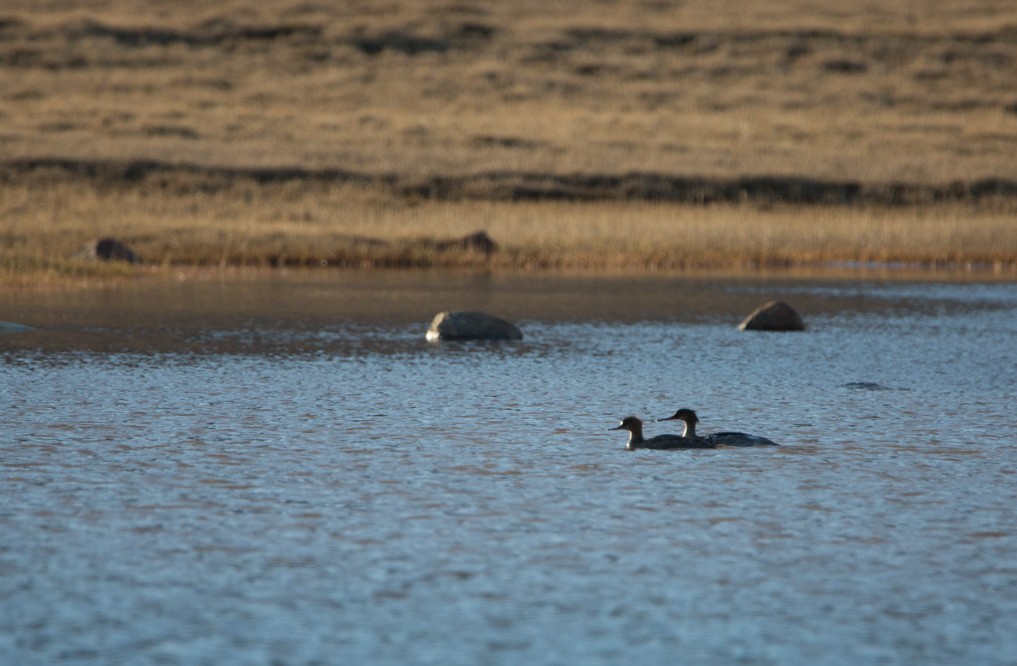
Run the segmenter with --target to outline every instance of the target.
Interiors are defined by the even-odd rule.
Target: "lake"
[[[109,289],[0,293],[0,319],[32,327],[0,336],[0,663],[385,663],[1014,664],[1017,637],[1017,286],[1010,282],[865,277],[660,277],[334,271],[143,282]],[[608,431],[624,416],[664,417],[683,405],[698,410],[701,431],[740,430],[773,438],[781,448],[628,452],[624,433]],[[431,316],[444,309],[480,309],[517,322],[526,338],[514,343],[426,343],[423,336]],[[747,333],[735,327],[748,312],[773,297],[791,302],[810,327],[803,333]],[[647,435],[676,431],[672,423],[647,423]]]

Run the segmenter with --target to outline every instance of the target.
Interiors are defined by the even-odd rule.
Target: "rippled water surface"
[[[30,327],[0,333],[0,663],[747,663],[751,664],[934,663],[1013,664],[1017,648],[1017,291],[1013,284],[744,279],[542,278],[397,273],[149,285],[91,292],[0,295],[0,319]],[[768,435],[782,448],[625,452],[623,435],[608,431],[621,416],[663,417],[681,405],[699,410],[702,430],[734,429]],[[520,343],[427,344],[422,333],[434,312],[451,308],[483,309],[517,321],[527,337]],[[742,334],[734,326],[751,308],[776,296],[799,308],[811,328],[800,334]],[[649,434],[674,430],[666,424],[649,424]]]

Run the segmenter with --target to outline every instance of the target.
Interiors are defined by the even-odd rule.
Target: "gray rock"
[[[460,311],[449,311],[436,314],[425,336],[428,341],[451,340],[517,340],[523,338],[521,330],[513,324],[504,320],[482,312]]]
[[[739,330],[768,331],[805,331],[805,325],[799,314],[789,305],[782,301],[771,301],[764,304],[751,313],[739,326]]]

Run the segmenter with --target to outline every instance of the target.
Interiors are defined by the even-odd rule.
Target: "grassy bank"
[[[0,9],[0,278],[7,283],[127,273],[134,270],[76,260],[81,244],[109,234],[129,243],[150,265],[454,266],[658,269],[806,265],[845,261],[981,264],[1014,270],[1017,246],[1009,220],[1017,207],[1017,97],[1012,86],[1017,66],[1017,6],[1007,0],[893,0],[860,11],[836,2],[742,0],[716,3],[600,2],[355,2],[309,4],[300,0],[261,4],[98,0],[86,3],[13,0]],[[483,227],[501,246],[495,254],[437,250],[429,240],[454,237]]]
[[[824,265],[843,262],[895,262],[927,266],[963,266],[971,263],[1009,273],[1017,268],[1017,231],[1012,203],[1005,201],[902,206],[807,206],[736,204],[695,205],[633,201],[570,202],[406,199],[378,188],[298,183],[240,183],[215,192],[175,185],[97,187],[76,181],[8,185],[4,189],[2,213],[7,223],[0,258],[8,281],[16,274],[75,278],[94,274],[120,276],[139,269],[80,260],[81,248],[99,236],[114,235],[128,245],[150,266],[214,266],[467,267],[526,269],[686,270],[708,268],[742,269]],[[437,248],[432,240],[462,236],[484,228],[499,246],[495,252]]]

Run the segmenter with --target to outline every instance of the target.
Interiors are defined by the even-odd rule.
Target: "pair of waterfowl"
[[[625,430],[630,433],[626,448],[630,450],[641,449],[667,450],[676,449],[705,449],[723,447],[777,446],[775,442],[763,437],[737,432],[723,432],[704,435],[696,435],[695,428],[699,420],[693,409],[681,408],[673,415],[656,421],[678,420],[684,422],[685,426],[682,435],[666,434],[645,439],[642,430],[643,421],[633,415],[621,420],[620,425],[612,430]]]

